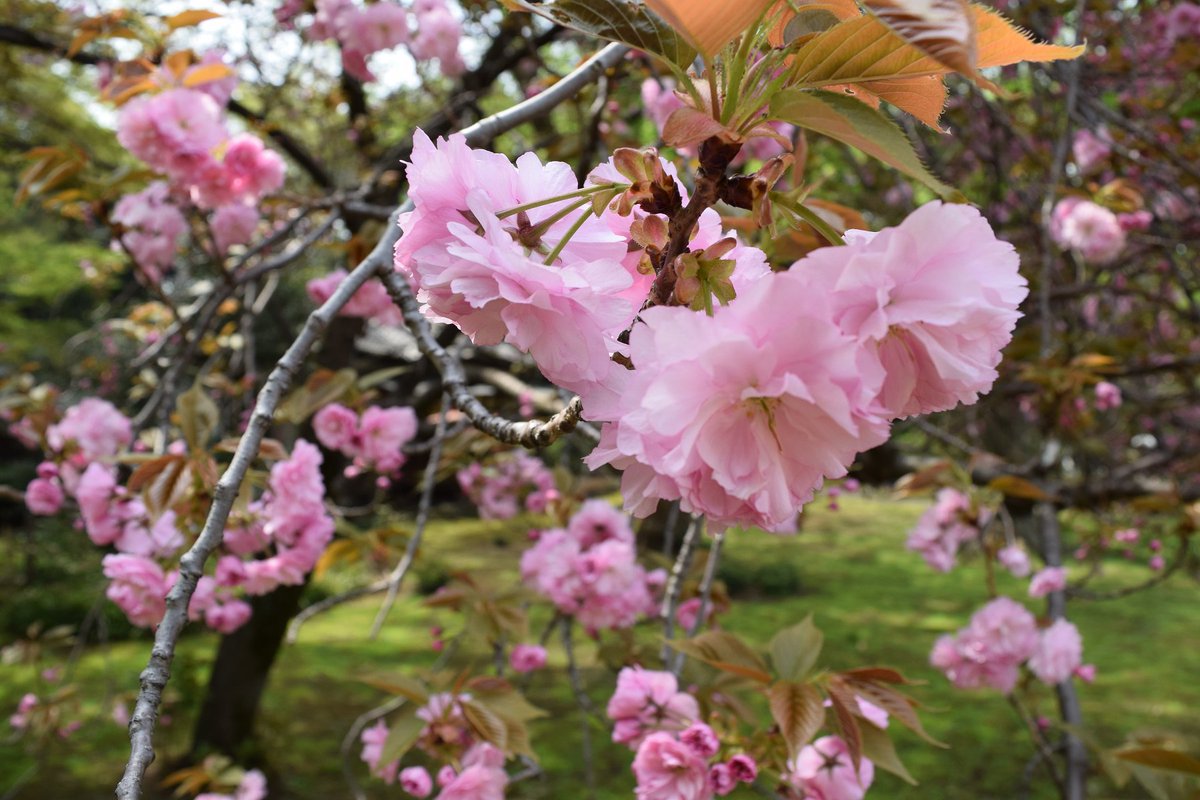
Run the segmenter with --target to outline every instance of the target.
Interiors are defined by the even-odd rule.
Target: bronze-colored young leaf
[[[508,8],[537,14],[556,23],[602,39],[620,42],[661,57],[685,70],[690,66],[696,55],[696,50],[665,20],[641,2],[632,0],[503,0]]]
[[[769,688],[768,697],[771,714],[787,744],[789,759],[794,759],[805,745],[813,738],[824,722],[825,714],[822,695],[814,686],[790,681],[778,681]]]
[[[508,750],[508,728],[500,716],[484,705],[473,700],[459,702],[460,707],[469,726],[480,738],[502,750]]]
[[[1112,751],[1112,755],[1121,760],[1161,770],[1200,776],[1200,760],[1181,751],[1160,747],[1132,747]]]
[[[225,64],[215,63],[196,67],[183,79],[183,87],[191,88],[224,79],[234,74],[232,68]]]
[[[771,118],[791,123],[848,144],[925,184],[943,197],[955,201],[965,200],[958,190],[940,181],[925,168],[904,133],[887,117],[856,100],[830,92],[813,92],[793,89],[781,92],[772,99],[770,105]]]
[[[850,84],[863,84],[869,88],[872,82],[924,76],[940,76],[952,71],[950,67],[911,44],[876,16],[865,15],[845,20],[808,40],[794,54],[794,68],[798,86],[821,88]],[[980,69],[1017,63],[1022,61],[1039,62],[1076,58],[1084,51],[1082,46],[1069,47],[1037,42],[997,12],[982,6],[972,5],[970,9],[976,35],[976,67]]]
[[[886,731],[865,720],[860,720],[858,725],[861,736],[863,756],[870,760],[875,766],[891,773],[914,786],[918,783],[907,770],[899,758],[895,750],[894,744]]]
[[[759,655],[734,635],[723,631],[709,631],[691,639],[681,640],[669,640],[667,644],[677,650],[724,671],[743,676],[762,683],[770,683],[771,677],[766,666]]]
[[[925,730],[915,709],[915,701],[895,689],[871,681],[852,678],[846,678],[844,684],[849,691],[883,709],[891,716],[929,743],[939,747],[949,746],[931,737]]]
[[[826,685],[833,713],[833,722],[839,735],[846,744],[856,771],[860,768],[862,756],[862,736],[858,720],[859,710],[857,700],[854,695],[837,676],[833,676]]]
[[[778,677],[786,681],[794,681],[803,679],[817,663],[823,644],[823,633],[815,626],[810,615],[800,623],[784,629],[775,634],[770,643],[769,650],[773,666]]]
[[[909,114],[936,131],[945,133],[939,121],[949,95],[942,76],[916,76],[903,78],[875,80],[869,82],[829,86],[830,91],[839,91],[877,109],[880,101],[884,101]]]
[[[416,742],[426,723],[416,716],[414,708],[408,707],[399,717],[392,717],[388,719],[389,730],[388,736],[380,755],[380,764],[386,764],[402,758],[412,747]]]
[[[987,488],[1000,492],[1007,496],[1012,497],[1037,501],[1051,501],[1052,496],[1030,481],[1014,475],[1003,475],[995,478],[989,482]]]
[[[950,69],[968,75],[972,75],[976,72],[977,46],[974,18],[967,0],[864,0],[865,7],[907,42]]]
[[[776,0],[741,0],[737,3],[726,0],[645,0],[645,4],[685,37],[693,47],[707,56],[711,56],[721,50],[723,46],[753,25]]]
[[[218,408],[198,381],[191,388],[179,395],[176,404],[176,412],[180,428],[190,452],[196,453],[206,449],[210,439],[220,422],[220,414]]]
[[[181,28],[194,26],[209,20],[220,18],[221,14],[211,11],[194,9],[181,12],[168,17],[163,20],[170,30],[174,31]]]
[[[425,684],[420,681],[403,675],[393,674],[363,677],[362,682],[386,692],[403,697],[417,705],[423,705],[429,701],[429,691]]]

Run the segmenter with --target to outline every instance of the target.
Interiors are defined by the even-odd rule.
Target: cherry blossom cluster
[[[713,729],[700,720],[700,708],[694,697],[679,690],[675,676],[670,672],[646,670],[640,667],[626,667],[619,673],[615,691],[607,706],[606,714],[614,723],[613,740],[635,751],[633,769],[637,782],[637,795],[640,800],[703,800],[728,794],[740,783],[752,783],[757,776],[757,764],[753,758],[743,753],[720,755],[723,747]]]
[[[400,310],[391,299],[382,283],[378,281],[368,281],[361,286],[338,313],[343,316],[371,319],[385,325],[402,325],[403,319]],[[306,286],[307,294],[315,304],[320,305],[328,300],[348,274],[343,268],[334,271],[323,277],[310,280]]]
[[[179,575],[169,568],[195,531],[172,508],[150,509],[142,496],[119,483],[118,461],[134,445],[131,421],[110,403],[98,398],[87,398],[66,410],[58,421],[47,426],[41,440],[49,455],[26,491],[26,504],[34,514],[49,515],[61,512],[68,497],[74,500],[79,516],[78,524],[96,546],[114,549],[102,561],[103,574],[110,581],[105,593],[137,627],[155,627],[165,612],[165,597]],[[201,576],[188,608],[188,616],[226,634],[248,621],[252,608],[238,596],[264,594],[283,584],[298,585],[313,567],[333,535],[334,523],[324,507],[324,485],[320,472],[321,456],[318,447],[299,439],[290,457],[273,465],[266,493],[234,514],[224,534],[222,553],[213,576]],[[170,445],[164,458],[174,456],[182,464],[188,450],[181,440]]]
[[[558,496],[553,474],[541,460],[523,451],[514,451],[484,464],[477,461],[458,471],[456,478],[461,489],[477,507],[481,517],[485,519],[508,519],[514,517],[523,509],[531,513],[543,513]]]
[[[313,417],[313,427],[318,441],[327,448],[341,453],[352,460],[352,465],[347,468],[347,474],[352,476],[364,470],[372,470],[385,476],[397,472],[406,460],[401,449],[417,435],[418,419],[415,411],[409,407],[393,407],[387,408],[371,405],[360,414],[340,404],[331,404],[321,408]]]
[[[48,426],[41,436],[30,427],[27,418],[10,427],[11,432],[31,447],[44,447],[49,457],[37,467],[37,477],[28,486],[25,493],[26,505],[33,514],[46,516],[58,513],[68,495],[75,495],[84,472],[92,462],[112,459],[132,442],[132,424],[113,404],[99,398],[86,398],[67,409],[58,421]]]
[[[651,513],[660,499],[679,500],[684,512],[707,515],[714,528],[750,524],[785,530],[826,477],[841,477],[857,453],[885,441],[891,420],[972,402],[994,382],[1001,349],[1009,341],[1026,290],[1014,248],[998,239],[974,208],[930,203],[894,229],[849,233],[847,246],[819,249],[783,273],[771,273],[761,252],[721,233],[719,219],[701,217],[678,271],[678,298],[696,297],[688,306],[657,306],[637,313],[655,276],[646,252],[665,246],[670,223],[654,210],[683,194],[671,166],[650,152],[620,151],[579,187],[569,166],[524,155],[514,164],[501,155],[469,148],[460,136],[434,143],[418,131],[408,175],[414,210],[402,216],[395,266],[410,279],[428,317],[457,324],[477,345],[507,342],[529,353],[549,380],[581,395],[586,417],[603,423],[601,443],[586,462],[593,468],[609,463],[622,470],[625,506],[639,517]],[[713,310],[710,292],[724,304]]]
[[[230,247],[250,241],[261,219],[257,206],[263,196],[282,187],[286,167],[281,157],[253,133],[230,133],[224,111],[237,81],[231,76],[189,86],[188,75],[196,70],[222,63],[220,52],[209,52],[174,82],[171,71],[161,68],[154,73],[162,90],[137,96],[122,107],[118,119],[117,141],[166,179],[122,198],[115,207],[111,219],[122,227],[119,239],[148,277],[157,282],[170,265],[188,225],[182,209],[191,206],[211,213],[208,222],[218,254],[224,254]]]
[[[267,491],[233,519],[226,529],[214,575],[201,577],[187,609],[190,619],[203,619],[208,626],[227,634],[249,620],[252,608],[236,594],[263,595],[282,585],[299,585],[313,568],[333,535],[334,523],[324,507],[324,485],[319,469],[322,459],[318,448],[303,440],[296,441],[291,457],[272,466]],[[154,627],[165,613],[165,596],[177,578],[177,572],[166,572],[159,562],[169,562],[185,540],[173,527],[174,514],[167,510],[154,527],[165,527],[162,520],[172,519],[171,531],[179,537],[170,541],[171,546],[146,552],[109,554],[103,561],[104,572],[111,582],[106,594],[137,626]],[[118,505],[129,501],[110,478],[101,484],[107,493],[102,502]],[[89,534],[99,545],[92,523],[84,516]],[[97,522],[108,520],[112,515],[107,512]],[[120,539],[112,541],[120,549]]]
[[[1096,541],[1080,545],[1073,554],[1075,560],[1084,561],[1110,550],[1117,550],[1125,560],[1133,560],[1139,556],[1138,547],[1143,541],[1142,530],[1137,527],[1128,527],[1115,530],[1109,535],[1100,536]],[[1162,554],[1164,544],[1160,538],[1150,537],[1144,542],[1148,555],[1147,566],[1154,571],[1160,571],[1166,568],[1166,561]]]
[[[862,757],[856,769],[849,747],[839,736],[824,736],[803,747],[783,777],[790,790],[798,800],[862,800],[874,780],[874,765],[869,759]],[[886,714],[883,721],[886,728]]]
[[[430,697],[424,706],[415,713],[425,723],[415,743],[416,748],[437,762],[445,762],[433,778],[424,766],[413,766],[401,769],[399,759],[382,764],[383,751],[389,734],[389,726],[382,720],[362,733],[362,759],[374,775],[390,785],[397,782],[405,792],[414,797],[425,798],[432,794],[435,783],[439,790],[436,800],[502,800],[509,779],[504,769],[505,756],[502,751],[490,744],[477,740],[463,713],[461,703],[472,700],[469,694],[440,693]]]
[[[982,528],[986,526],[991,514],[987,509],[976,509],[970,497],[954,488],[946,487],[938,491],[935,504],[924,512],[909,535],[907,542],[908,548],[921,554],[929,565],[938,571],[947,572],[953,568],[959,547],[970,542],[978,540]]]
[[[1048,685],[1056,685],[1076,675],[1090,681],[1095,668],[1082,666],[1082,639],[1076,627],[1066,619],[1058,619],[1048,627],[1040,629],[1034,616],[1024,606],[1002,595],[989,602],[973,615],[968,626],[952,636],[943,636],[935,644],[929,660],[932,665],[944,671],[949,679],[960,688],[993,688],[1007,694],[1015,688],[1022,664],[1026,665],[1039,680]]]
[[[388,0],[361,5],[351,0],[317,0],[315,15],[306,31],[307,37],[313,41],[336,40],[341,47],[342,65],[345,72],[364,82],[377,80],[368,64],[369,56],[405,45],[415,60],[422,61],[437,60],[439,71],[445,76],[456,76],[466,69],[459,52],[462,35],[462,23],[445,0],[414,0],[410,7]],[[299,0],[287,0],[275,11],[279,22],[291,26],[304,9],[304,3]]]
[[[264,800],[268,797],[266,776],[260,770],[250,770],[245,772],[232,794],[216,793],[209,792],[198,795],[195,800]]]
[[[846,246],[819,249],[783,272],[765,274],[709,316],[677,306],[650,308],[632,332],[629,354],[636,369],[624,374],[615,408],[602,409],[613,419],[602,427],[600,444],[587,461],[592,468],[608,462],[623,470],[625,503],[638,517],[651,514],[659,499],[679,499],[684,512],[706,514],[714,527],[753,524],[773,531],[791,528],[797,509],[809,500],[825,478],[843,476],[857,453],[886,441],[891,419],[947,409],[974,400],[994,382],[1001,349],[1010,339],[1026,289],[1012,246],[997,240],[985,220],[972,208],[931,203],[915,211],[902,225],[875,233],[848,232]]]
[[[526,584],[553,602],[561,613],[572,616],[590,632],[630,627],[640,619],[657,614],[656,592],[665,582],[665,571],[659,570],[649,573],[638,563],[633,531],[627,517],[602,500],[588,500],[570,520],[567,527],[541,531],[534,545],[521,556],[521,574]]]

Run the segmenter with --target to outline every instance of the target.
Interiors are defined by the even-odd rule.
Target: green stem
[[[704,60],[706,74],[711,98],[713,119],[720,121],[722,117],[721,102],[718,85],[716,79],[715,62],[710,63],[706,57]]]
[[[816,213],[801,203],[794,203],[789,201],[781,195],[771,193],[772,201],[777,202],[785,208],[795,214],[813,227],[832,245],[846,245],[845,241],[841,235]]]
[[[546,234],[549,228],[567,216],[574,211],[590,203],[589,198],[583,198],[557,212],[534,226],[531,233],[538,238]]]
[[[611,189],[623,184],[610,183],[584,187],[580,189],[560,195],[541,199],[507,209],[496,214],[498,219],[504,219],[517,213],[577,197],[588,196],[597,192]]]
[[[592,213],[592,209],[588,208],[574,223],[546,258],[543,263],[548,266],[553,264],[569,241],[578,231]]]

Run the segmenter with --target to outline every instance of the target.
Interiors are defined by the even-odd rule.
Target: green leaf
[[[698,53],[668,23],[640,2],[633,0],[549,0],[543,3],[532,0],[503,0],[509,8],[537,14],[556,23],[602,39],[619,42],[661,57],[683,70],[690,66]]]
[[[401,759],[416,742],[425,726],[425,722],[415,716],[415,708],[410,707],[401,717],[390,720],[388,736],[380,756],[379,763],[386,764]]]
[[[803,679],[814,667],[820,655],[823,644],[823,633],[813,624],[811,613],[803,622],[780,631],[772,638],[769,648],[773,665],[776,673],[781,679],[791,681]]]
[[[961,202],[965,200],[961,192],[945,184],[932,175],[922,163],[904,133],[886,116],[855,99],[830,92],[791,89],[778,93],[770,102],[770,117],[811,130],[850,145],[923,183],[948,200]]]
[[[779,681],[769,688],[768,697],[771,714],[788,746],[789,758],[794,759],[800,751],[813,737],[821,727],[825,718],[822,694],[812,684],[802,684],[789,681]]]
[[[863,756],[870,760],[875,766],[892,773],[911,785],[916,786],[918,783],[907,770],[896,753],[894,745],[887,732],[868,721],[863,720],[859,724],[859,729],[861,736]]]

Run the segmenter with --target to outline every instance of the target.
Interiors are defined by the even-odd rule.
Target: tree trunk
[[[298,611],[300,598],[305,586],[282,586],[271,593],[251,599],[253,614],[244,626],[222,638],[201,710],[194,730],[193,751],[195,755],[216,751],[238,758],[252,738],[261,698],[272,666],[280,650],[289,621]]]

